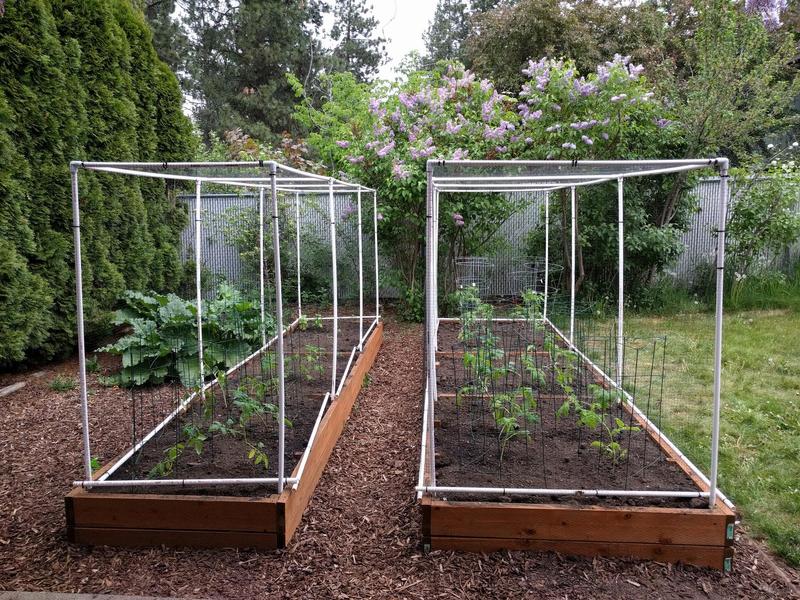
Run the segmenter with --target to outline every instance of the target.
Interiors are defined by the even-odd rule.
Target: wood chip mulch
[[[28,378],[27,387],[0,400],[0,590],[13,590],[111,593],[204,598],[431,598],[660,599],[800,598],[800,576],[744,534],[737,539],[734,572],[730,576],[697,568],[624,560],[572,558],[549,553],[502,552],[489,555],[421,551],[419,514],[413,492],[418,465],[422,391],[422,332],[420,327],[388,321],[384,344],[373,369],[369,386],[363,391],[295,537],[287,551],[274,552],[225,550],[85,548],[66,543],[63,497],[80,473],[81,458],[78,391],[54,392],[47,385],[57,372],[75,376],[75,361],[50,366],[37,378],[25,373],[1,377],[4,384]],[[112,390],[97,388],[92,396],[92,434],[98,456],[109,457],[125,448],[125,399]]]

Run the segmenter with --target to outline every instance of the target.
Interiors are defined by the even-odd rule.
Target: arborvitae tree
[[[172,160],[191,157],[195,148],[190,124],[181,111],[181,96],[175,79],[157,58],[142,13],[131,4],[107,0],[19,0],[7,2],[0,23],[0,79],[4,98],[0,99],[0,201],[3,205],[0,229],[0,365],[30,357],[49,357],[69,351],[74,341],[74,294],[69,161],[83,158],[93,160]],[[176,285],[179,272],[176,250],[183,212],[166,198],[163,184],[82,172],[80,185],[87,313],[92,325],[113,306],[122,290]]]
[[[426,48],[426,58],[431,64],[441,60],[464,60],[463,43],[469,33],[469,8],[467,0],[438,0],[434,16],[427,30],[423,35]]]
[[[190,45],[190,41],[178,18],[174,16],[178,2],[174,0],[144,0],[142,7],[153,35],[153,45],[160,59],[181,79],[185,73],[186,67],[186,60]]]
[[[378,21],[372,14],[371,8],[365,0],[336,0],[334,11],[334,24],[331,31],[331,37],[337,44],[330,59],[332,70],[352,72],[359,82],[367,82],[375,75],[383,59],[385,40],[380,37],[374,37]]]
[[[292,73],[303,82],[323,65],[323,51],[316,34],[322,22],[321,4],[316,0],[187,0],[184,26],[193,33],[188,68],[191,79],[191,94],[198,102],[195,114],[201,132],[206,136],[211,133],[222,135],[225,131],[240,128],[246,133],[262,140],[273,141],[284,131],[291,131],[295,125],[291,116],[296,99],[285,74]]]

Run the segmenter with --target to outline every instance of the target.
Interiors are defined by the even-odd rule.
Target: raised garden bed
[[[636,350],[635,372],[626,372],[623,388],[633,393],[635,406],[603,375],[608,369],[608,342],[586,341],[596,352],[575,353],[548,320],[499,321],[472,335],[463,335],[464,323],[476,324],[462,317],[462,321],[441,320],[437,332],[435,421],[427,426],[421,476],[420,502],[425,549],[478,551],[517,550],[549,550],[568,554],[616,556],[679,562],[724,570],[731,568],[735,514],[732,506],[718,495],[714,508],[709,508],[708,483],[653,423],[661,414],[660,397],[654,391],[664,380],[653,368],[657,345]],[[435,486],[431,474],[430,445],[435,445]],[[679,492],[676,496],[655,496],[667,491]]]
[[[210,547],[252,547],[262,549],[284,548],[291,539],[347,419],[364,380],[382,343],[383,323],[378,321],[365,342],[363,351],[357,354],[339,395],[327,405],[310,448],[305,449],[331,377],[330,365],[308,377],[301,373],[304,385],[285,415],[293,424],[287,431],[284,456],[292,478],[300,478],[296,485],[287,485],[280,494],[272,492],[274,485],[215,487],[191,486],[163,488],[98,488],[76,487],[65,498],[68,538],[71,542],[94,545],[144,546],[159,545]],[[188,457],[174,465],[173,478],[234,477],[252,476],[254,466],[236,441],[217,440],[213,456],[205,449],[201,455],[185,451]],[[180,433],[180,427],[168,425],[117,468],[109,479],[144,478]],[[348,348],[348,352],[340,352],[338,373],[342,372],[347,362],[350,348],[358,342],[357,321],[342,320],[339,349]],[[319,347],[312,332],[294,329],[285,336],[294,340],[288,346],[296,349],[297,364],[301,364],[307,344]],[[254,439],[267,440],[263,448],[264,454],[274,457],[277,450],[274,431],[270,431],[268,423],[248,430]],[[233,384],[260,372],[263,364],[254,359],[243,364],[227,378]],[[237,420],[240,414],[222,402],[214,402],[211,420],[227,417]],[[201,404],[194,401],[185,408],[184,423],[200,417]],[[95,472],[94,479],[100,479],[116,461]],[[287,374],[288,389],[295,375]],[[304,450],[307,455],[301,469]],[[277,462],[272,459],[269,469]]]

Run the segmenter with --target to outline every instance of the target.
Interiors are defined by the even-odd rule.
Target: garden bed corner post
[[[616,362],[617,385],[622,389],[623,379],[624,327],[624,178],[620,176],[617,180],[618,202],[618,301],[617,328]]]
[[[720,177],[719,190],[719,208],[716,267],[716,299],[715,322],[714,357],[713,408],[712,417],[711,466],[709,492],[709,507],[713,509],[716,503],[717,494],[721,389],[722,363],[722,350],[724,283],[725,245],[725,232],[727,221],[727,210],[729,199],[729,162],[727,158],[722,158],[717,162]]]
[[[196,293],[198,357],[198,370],[199,376],[198,387],[202,396],[204,393],[204,359],[203,342],[202,319],[202,246],[201,232],[202,224],[202,181],[198,178],[196,182],[195,213],[195,281]]]
[[[434,403],[436,395],[436,371],[435,367],[436,345],[436,326],[438,315],[436,311],[436,304],[437,284],[435,268],[438,240],[438,234],[435,215],[437,209],[434,198],[435,194],[433,183],[433,162],[427,161],[426,218],[427,222],[426,273],[426,338],[427,370],[428,412],[428,424],[431,429],[434,422]],[[435,488],[436,483],[435,462],[435,447],[434,436],[430,435],[428,453],[430,485]]]
[[[336,215],[334,197],[334,179],[330,177],[328,188],[328,203],[330,226],[331,247],[332,261],[332,292],[333,314],[332,358],[331,403],[337,398],[337,388],[336,384],[337,376],[338,332],[339,323],[338,320],[338,282],[336,228]]]
[[[75,162],[70,164],[72,201],[75,273],[78,353],[79,363],[79,376],[81,407],[81,418],[84,456],[83,454],[84,477],[86,481],[91,481],[92,477],[90,438],[89,432],[88,397],[88,387],[86,371],[86,363],[83,296],[80,211],[78,176],[79,163]]]
[[[284,487],[285,471],[285,374],[284,338],[285,332],[283,318],[282,278],[281,271],[279,214],[277,190],[277,165],[273,160],[270,164],[270,180],[272,207],[273,245],[275,278],[276,318],[278,329],[276,343],[278,354],[277,366],[279,383],[278,432],[278,493],[282,492]]]

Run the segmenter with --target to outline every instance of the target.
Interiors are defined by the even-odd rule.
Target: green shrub
[[[75,307],[69,161],[74,160],[175,160],[191,158],[196,145],[189,120],[182,114],[182,99],[176,78],[155,55],[148,26],[135,3],[106,0],[8,0],[0,22],[0,188],[0,364],[4,365],[32,358],[49,358],[72,351],[75,338]],[[171,196],[176,191],[158,181],[145,181],[81,171],[80,184],[87,332],[103,319],[125,289],[172,290],[180,281],[179,238],[186,216]]]
[[[182,299],[174,294],[145,294],[128,290],[124,295],[125,307],[116,312],[114,322],[118,325],[128,325],[133,331],[115,343],[99,349],[122,357],[122,369],[103,381],[108,384],[129,386],[163,382],[167,380],[179,380],[188,388],[199,384],[199,371],[196,303]],[[261,344],[262,331],[259,306],[254,302],[243,299],[241,293],[224,283],[219,289],[215,299],[203,304],[203,343],[205,374],[227,369],[244,359]],[[271,336],[275,330],[274,320],[269,319],[264,324],[266,335]]]
[[[75,389],[77,385],[76,380],[72,377],[62,375],[58,374],[50,383],[49,386],[51,390],[59,392],[63,392],[70,391]]]

